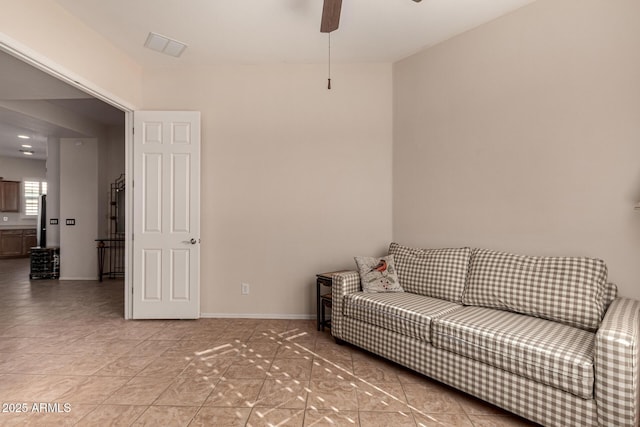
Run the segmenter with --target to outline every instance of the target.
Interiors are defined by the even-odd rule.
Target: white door
[[[189,319],[198,318],[200,313],[199,289],[200,237],[200,112],[136,111],[134,115],[133,200],[133,319]]]

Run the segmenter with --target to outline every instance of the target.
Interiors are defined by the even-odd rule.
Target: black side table
[[[334,272],[321,273],[316,275],[316,287],[317,309],[317,331],[323,330],[323,332],[325,327],[331,328],[331,320],[326,318],[326,308],[332,309],[332,294],[331,289],[333,276],[344,271],[336,271]],[[329,288],[328,292],[323,293],[323,287]]]

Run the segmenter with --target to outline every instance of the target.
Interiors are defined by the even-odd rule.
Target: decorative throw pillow
[[[388,256],[379,258],[369,257],[354,257],[360,275],[362,288],[364,292],[370,293],[391,292],[404,292],[399,282],[394,263],[394,258],[392,254]]]

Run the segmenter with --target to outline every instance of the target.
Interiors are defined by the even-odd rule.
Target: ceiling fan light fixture
[[[175,57],[179,57],[183,53],[187,46],[186,44],[162,35],[156,33],[150,32],[147,37],[144,46],[152,50],[171,56]]]

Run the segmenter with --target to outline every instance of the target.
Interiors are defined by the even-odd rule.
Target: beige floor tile
[[[400,367],[396,373],[398,378],[401,383],[406,384],[423,384],[433,382],[431,379],[415,371],[405,368]]]
[[[267,408],[254,408],[251,413],[246,425],[248,427],[270,427],[274,426],[283,427],[303,427],[305,411],[301,409],[297,410],[293,409]]]
[[[283,345],[288,344],[292,344],[301,346],[306,348],[310,350],[314,350],[317,340],[317,336],[315,330],[310,333],[301,331],[292,331],[284,337]]]
[[[176,406],[150,406],[131,426],[141,427],[146,426],[150,427],[165,426],[179,427],[184,426],[184,427],[188,426],[198,410],[198,407]]]
[[[170,341],[174,341],[183,339],[187,330],[181,329],[166,328],[156,332],[147,338],[147,340]]]
[[[204,356],[206,357],[196,357],[188,363],[185,369],[181,372],[180,376],[197,376],[209,379],[217,379],[223,376],[226,371],[237,359],[214,358]]]
[[[15,413],[17,412],[1,413],[0,411],[0,426],[6,427],[21,426],[29,425],[28,423],[31,413]]]
[[[353,374],[353,370],[351,361],[340,360],[335,362],[328,360],[314,358],[312,366],[311,379],[314,380],[341,380],[356,381],[356,378]]]
[[[53,355],[45,356],[38,354],[20,354],[20,356],[3,363],[1,368],[3,373],[45,374],[69,373],[69,368],[82,357],[74,355]]]
[[[69,344],[70,349],[74,350],[76,354],[89,355],[103,355],[107,354],[115,357],[119,356],[123,356],[130,352],[135,347],[142,342],[139,340],[124,340],[120,339],[112,340],[93,340],[81,339]]]
[[[176,377],[183,372],[189,362],[189,360],[184,357],[176,356],[168,357],[170,356],[164,356],[155,359],[137,374],[138,376],[163,377]]]
[[[168,387],[158,398],[153,405],[193,406],[201,406],[205,401],[215,387],[217,380],[211,380],[196,376],[197,377],[179,377],[172,382]]]
[[[358,411],[338,411],[327,409],[307,409],[305,413],[304,427],[355,427],[360,426]]]
[[[128,355],[132,356],[143,357],[160,357],[168,349],[175,345],[175,341],[169,340],[157,340],[147,339],[136,346],[132,348]]]
[[[278,351],[281,345],[275,343],[269,342],[248,342],[238,346],[238,356],[248,358],[269,359],[273,359]]]
[[[312,346],[306,346],[303,344],[294,343],[290,342],[284,342],[279,348],[275,358],[302,359],[312,360],[315,355],[315,353]]]
[[[272,360],[253,358],[243,358],[235,361],[228,367],[224,375],[226,378],[235,379],[265,379],[271,367]]]
[[[140,341],[148,338],[161,330],[155,327],[151,328],[138,327],[134,328],[121,328],[105,330],[91,334],[86,337],[89,340],[136,340]]]
[[[107,399],[104,403],[107,404],[134,405],[151,405],[167,388],[172,382],[172,378],[144,377],[134,377]]]
[[[307,395],[309,389],[309,385],[307,381],[289,380],[270,380],[265,380],[256,403],[255,407],[274,407],[292,409],[303,409],[306,407]]]
[[[17,337],[9,337],[3,336],[3,330],[0,330],[0,352],[16,352],[21,351],[22,348],[26,346],[29,340],[33,340],[31,338]]]
[[[427,414],[419,413],[414,411],[413,414],[418,427],[474,427],[470,419],[465,414]]]
[[[229,380],[221,379],[216,385],[203,405],[207,406],[228,407],[252,407],[255,405],[264,382],[263,380],[241,379]]]
[[[315,380],[310,382],[309,387],[310,391],[307,400],[307,408],[314,409],[327,409],[340,411],[347,410],[358,410],[357,384],[347,381],[325,380]]]
[[[206,328],[196,328],[187,330],[183,332],[182,340],[192,340],[204,342],[210,342],[215,340],[219,337],[220,333],[214,330]]]
[[[190,340],[184,340],[182,341],[177,341],[164,352],[162,356],[167,357],[179,356],[192,359],[192,358],[205,356],[211,358],[221,357],[222,358],[233,358],[238,357],[238,347],[241,343],[226,341],[220,342],[218,341],[206,342]]]
[[[251,412],[251,408],[228,408],[202,407],[198,412],[188,427],[210,427],[214,426],[235,427],[244,427]]]
[[[83,356],[78,358],[62,369],[55,373],[70,373],[74,375],[83,375],[83,376],[95,374],[110,363],[117,359],[117,355],[93,355],[89,356]]]
[[[237,329],[231,328],[224,331],[217,337],[217,341],[236,342],[236,341],[243,342],[247,342],[253,333],[253,330],[247,330],[243,328]]]
[[[73,386],[63,394],[58,397],[57,400],[67,402],[94,404],[100,404],[107,398],[117,390],[121,388],[129,379],[125,377],[85,377],[83,381]]]
[[[446,391],[441,388],[434,388],[420,384],[402,384],[408,403],[419,411],[431,414],[440,414],[444,413],[453,414],[463,414],[465,413],[457,400],[455,391]]]
[[[147,408],[147,406],[121,405],[100,405],[81,419],[78,425],[84,427],[102,427],[106,426],[115,427],[121,427],[130,426]]]
[[[398,412],[372,412],[360,411],[359,413],[360,425],[368,427],[415,427],[416,425],[412,414],[410,411]]]
[[[487,403],[479,399],[461,392],[450,391],[450,393],[455,395],[457,400],[467,415],[505,415],[505,411],[497,407]]]
[[[156,357],[132,356],[122,356],[109,363],[108,363],[94,374],[98,376],[121,376],[130,377],[134,376],[143,370],[149,364],[156,359]]]
[[[332,341],[327,342],[325,341],[320,341],[316,343],[314,350],[315,354],[321,357],[326,358],[332,360],[338,360],[343,359],[352,360],[352,356],[353,352],[350,346],[344,345],[339,345]]]
[[[8,338],[6,343],[0,343],[0,351],[8,351],[3,349],[8,345],[12,345],[16,347],[12,351],[18,351],[25,354],[74,354],[74,350],[67,345],[73,340],[66,337],[58,337],[54,338]]]
[[[353,362],[355,376],[360,379],[372,383],[398,383],[400,382],[397,374],[399,370],[398,367],[390,363],[378,361],[377,360],[365,361],[355,359]]]
[[[86,415],[96,408],[96,405],[80,404],[70,404],[67,406],[60,402],[56,402],[59,406],[47,406],[47,410],[42,407],[39,411],[41,412],[32,412],[29,416],[28,420],[28,425],[33,426],[74,426]]]
[[[406,399],[404,391],[401,385],[396,383],[383,383],[372,385],[360,383],[357,390],[358,404],[358,408],[362,411],[382,411],[386,412],[403,411],[410,411],[409,406]]]
[[[311,379],[312,359],[282,359],[276,358],[273,362],[269,371],[270,374],[270,378],[277,379],[288,379],[307,380]]]
[[[0,401],[55,402],[72,404],[72,413],[0,414],[0,425],[64,425],[93,426],[142,424],[167,425],[167,416],[177,425],[237,425],[349,426],[404,425],[445,425],[469,427],[472,421],[477,426],[532,425],[508,413],[351,345],[337,345],[329,330],[317,331],[315,320],[218,319],[148,321],[127,321],[123,319],[124,287],[122,280],[106,280],[101,284],[88,281],[28,281],[29,259],[0,261],[0,362]]]
[[[83,381],[86,377],[48,375],[23,376],[25,382],[22,387],[18,388],[15,394],[7,398],[29,402],[48,402],[56,399]]]

